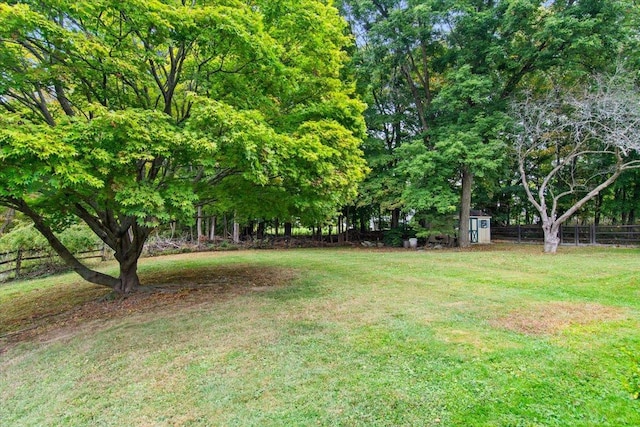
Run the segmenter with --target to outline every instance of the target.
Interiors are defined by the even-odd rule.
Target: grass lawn
[[[555,256],[544,255],[538,246],[495,245],[466,251],[429,251],[328,249],[202,253],[143,259],[140,269],[143,282],[157,286],[155,293],[146,292],[124,300],[109,300],[102,289],[83,283],[72,274],[0,286],[0,426],[43,426],[120,425],[153,426],[297,426],[301,425],[356,426],[640,426],[640,400],[632,399],[627,383],[640,368],[640,249],[561,247]]]

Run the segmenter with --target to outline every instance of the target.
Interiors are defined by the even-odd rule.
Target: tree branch
[[[17,210],[18,210],[31,219],[35,227],[45,238],[54,250],[63,260],[69,266],[84,279],[92,283],[114,289],[120,284],[120,280],[116,278],[90,269],[80,262],[62,243],[47,224],[42,216],[28,206],[23,200],[13,199],[13,202]]]

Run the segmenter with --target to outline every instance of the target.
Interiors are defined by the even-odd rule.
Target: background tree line
[[[334,223],[336,233],[369,229],[371,222],[394,229],[408,216],[417,235],[456,234],[461,247],[469,245],[469,215],[472,207],[490,212],[496,221],[507,223],[575,218],[628,223],[636,221],[639,196],[637,143],[628,130],[637,129],[638,5],[633,0],[344,0],[340,2],[277,0],[79,2],[26,0],[0,3],[0,147],[0,204],[6,208],[3,232],[18,220],[28,220],[66,262],[87,280],[127,293],[138,288],[137,261],[148,238],[158,230],[195,225],[202,236],[224,223],[243,225],[260,234],[268,224],[285,235],[296,225],[314,229]],[[80,222],[113,250],[121,268],[118,278],[105,275],[80,264],[58,236],[63,229]],[[597,94],[622,96],[618,118],[581,114],[581,101],[605,102]],[[579,128],[566,125],[583,120],[622,125]],[[524,111],[553,112],[553,116],[520,116]],[[541,104],[551,99],[559,100],[550,109]],[[624,75],[618,80],[597,77]]]
[[[471,206],[489,212],[498,223],[530,223],[542,215],[527,196],[527,189],[543,182],[552,162],[563,156],[567,146],[548,144],[530,152],[520,172],[514,125],[523,120],[515,107],[525,98],[532,100],[550,94],[584,94],[585,87],[598,92],[594,84],[598,73],[614,73],[623,62],[631,89],[618,92],[629,105],[634,105],[637,74],[638,5],[634,2],[587,0],[576,1],[494,0],[343,0],[342,10],[355,36],[357,48],[354,58],[360,93],[369,105],[365,113],[368,129],[365,151],[372,172],[361,187],[360,198],[363,207],[375,206],[389,213],[394,227],[401,212],[413,212],[415,226],[424,234],[445,231],[458,234],[461,247],[469,245],[468,218]],[[633,223],[638,205],[638,173],[630,161],[621,176],[570,215],[582,220]],[[568,183],[565,177],[547,183],[546,191],[567,195],[558,204],[555,214],[560,217],[592,190],[595,177],[609,172],[613,164],[599,155],[579,172],[584,175],[582,182]],[[631,161],[638,153],[632,149],[624,155]],[[626,125],[632,127],[637,125],[629,115]],[[522,173],[528,179],[524,186],[521,181]]]

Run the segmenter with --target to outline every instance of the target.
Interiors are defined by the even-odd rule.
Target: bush
[[[413,237],[417,237],[415,232],[412,228],[398,227],[397,228],[393,228],[384,232],[383,237],[383,241],[386,246],[399,247],[403,247],[403,241]]]
[[[0,238],[0,252],[11,252],[19,250],[27,251],[28,250],[39,250],[44,248],[48,248],[48,244],[45,238],[31,225],[27,225],[15,228]]]
[[[457,218],[437,213],[422,213],[424,214],[417,215],[412,219],[411,226],[416,232],[417,237],[427,239],[432,236],[437,236],[441,235],[446,236],[454,236],[456,233],[456,228],[458,224]]]
[[[19,250],[28,251],[28,250],[35,251],[43,250],[47,252],[53,252],[45,238],[35,229],[33,225],[27,225],[15,228],[9,233],[0,238],[0,252],[10,252]],[[76,223],[57,235],[61,241],[72,253],[76,253],[93,249],[101,243],[97,236],[87,227]]]
[[[75,224],[68,228],[58,235],[62,243],[68,248],[70,252],[75,253],[92,250],[102,245],[102,241],[86,226],[81,224]]]

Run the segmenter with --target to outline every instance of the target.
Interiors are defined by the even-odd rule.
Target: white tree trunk
[[[543,223],[544,241],[544,253],[550,253],[555,254],[559,245],[560,241],[559,232],[559,228],[560,224],[549,220]]]
[[[239,227],[239,223],[238,223],[234,221],[233,226],[233,243],[240,243],[240,239],[239,234],[240,234]]]
[[[202,207],[198,205],[197,210],[197,219],[196,223],[197,229],[197,236],[198,244],[199,246],[203,236],[202,217]]]

